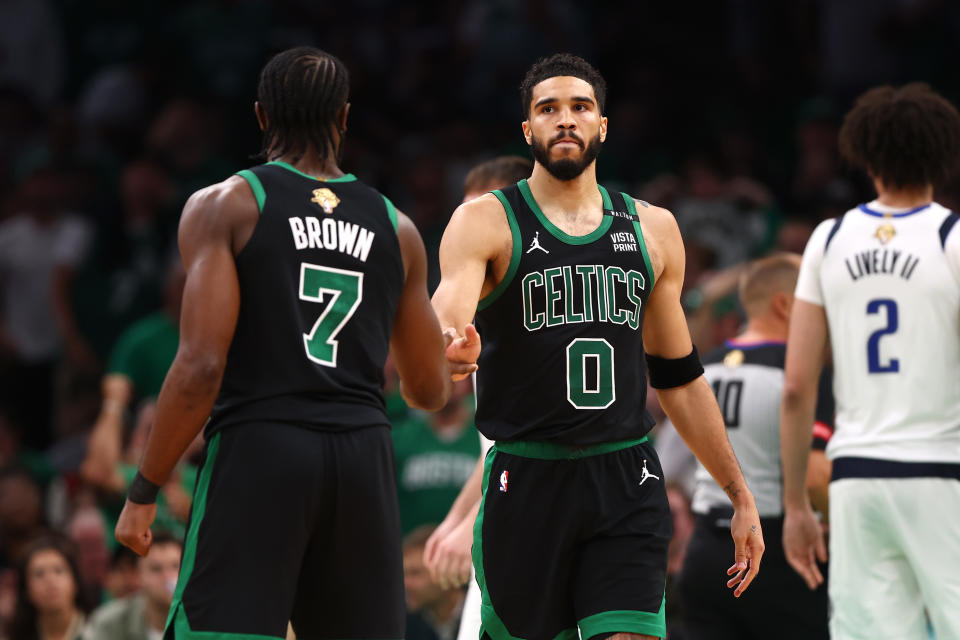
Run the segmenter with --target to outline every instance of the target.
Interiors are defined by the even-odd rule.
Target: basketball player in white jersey
[[[788,559],[812,589],[822,581],[814,558],[825,559],[824,541],[804,486],[818,378],[828,344],[832,348],[837,412],[835,432],[826,450],[834,469],[829,492],[831,635],[833,639],[926,638],[924,608],[928,612],[938,640],[960,640],[960,232],[957,215],[934,202],[934,187],[953,177],[960,145],[960,116],[952,105],[925,85],[911,84],[901,88],[879,87],[860,96],[840,131],[840,150],[847,160],[870,174],[878,197],[820,225],[806,246],[791,319],[781,417],[785,515],[784,544]]]
[[[471,579],[472,568],[471,547],[473,540],[473,526],[478,512],[481,493],[483,462],[493,442],[478,433],[481,444],[481,453],[474,471],[463,487],[447,516],[427,541],[424,552],[424,561],[434,580],[444,587],[455,587],[469,583],[458,634],[458,640],[476,640],[480,632],[480,592],[476,581]],[[514,183],[530,175],[533,165],[529,159],[519,156],[501,156],[475,166],[466,176],[464,188],[464,202],[468,202],[488,192]]]

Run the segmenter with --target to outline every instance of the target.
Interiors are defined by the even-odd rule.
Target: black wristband
[[[692,381],[704,373],[695,345],[690,354],[682,358],[668,359],[646,354],[646,359],[651,386],[656,389],[665,389],[679,387]]]
[[[138,471],[129,488],[127,498],[131,503],[147,505],[155,503],[161,487],[155,484],[146,478]]]

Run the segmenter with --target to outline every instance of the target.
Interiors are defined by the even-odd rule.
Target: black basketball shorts
[[[812,592],[803,580],[787,563],[782,544],[783,518],[762,518],[761,523],[766,546],[760,570],[748,589],[738,598],[733,597],[732,590],[726,587],[727,568],[733,564],[735,547],[730,532],[731,509],[719,509],[697,517],[695,531],[688,545],[678,587],[678,594],[683,615],[683,638],[694,640],[825,640],[829,637],[827,588],[825,583]],[[826,566],[820,568],[826,576]]]
[[[577,640],[578,628],[583,639],[624,631],[665,637],[664,596],[667,556],[672,526],[660,463],[655,450],[645,439],[576,448],[545,443],[497,442],[486,457],[482,503],[474,529],[473,558],[482,598],[481,613],[483,636],[495,640]]]
[[[323,432],[281,423],[243,423],[216,433],[207,443],[193,502],[181,567],[164,638],[183,640],[247,640],[285,637],[289,620],[300,639],[362,639],[398,640],[404,637],[405,614],[399,513],[397,504],[392,443],[388,427],[378,426],[343,432]]]

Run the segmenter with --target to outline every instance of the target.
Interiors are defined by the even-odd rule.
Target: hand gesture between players
[[[479,357],[481,349],[480,337],[473,324],[467,324],[464,329],[464,335],[459,337],[454,327],[449,327],[444,330],[444,335],[446,346],[446,356],[450,366],[451,376],[454,381],[458,381],[464,379],[478,369],[476,362]]]
[[[765,548],[759,516],[756,506],[751,499],[749,503],[735,509],[734,515],[731,521],[731,532],[735,545],[735,563],[727,571],[727,575],[734,575],[727,583],[728,588],[735,588],[734,596],[738,598],[746,590],[758,573],[762,556]]]

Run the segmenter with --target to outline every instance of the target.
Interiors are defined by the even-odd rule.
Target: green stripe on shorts
[[[587,639],[599,634],[620,633],[633,633],[650,635],[661,638],[666,638],[665,609],[665,596],[657,613],[638,611],[611,611],[599,613],[580,620],[579,625],[582,638]]]
[[[544,442],[519,441],[495,442],[494,447],[497,451],[528,458],[554,460],[571,460],[605,454],[625,449],[647,442],[649,437],[643,436],[642,438],[591,445],[580,447]]]

